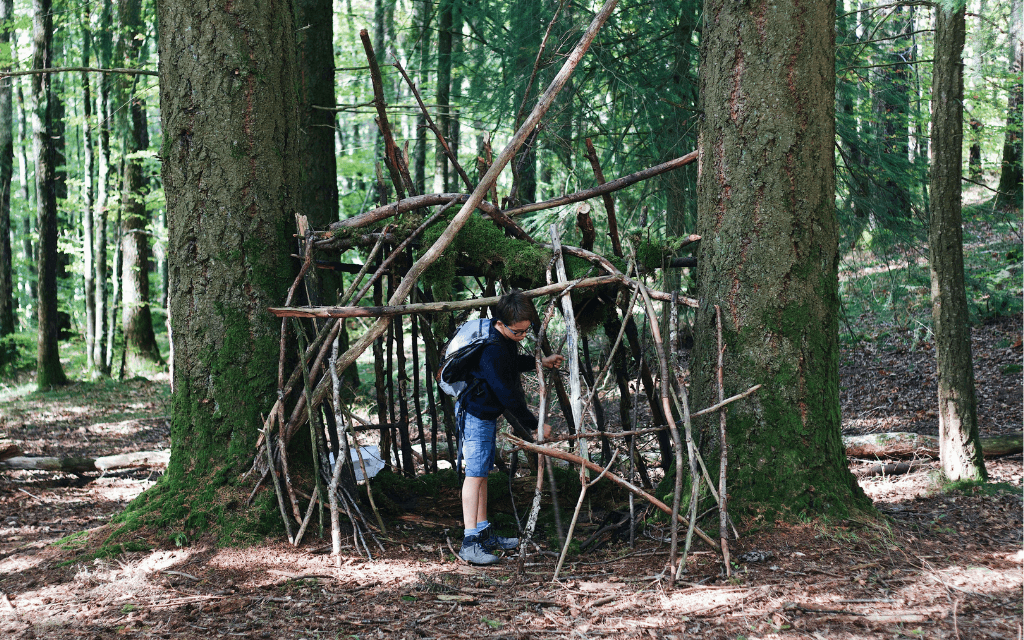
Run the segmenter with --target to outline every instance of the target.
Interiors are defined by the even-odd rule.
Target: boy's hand
[[[541,359],[542,365],[547,368],[554,368],[559,366],[564,360],[564,356],[557,354],[552,354],[554,355],[547,356]]]

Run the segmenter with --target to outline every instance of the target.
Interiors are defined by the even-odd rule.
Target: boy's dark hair
[[[526,320],[532,321],[533,317],[536,312],[529,298],[519,289],[514,289],[501,297],[494,308],[494,317],[507,326]]]

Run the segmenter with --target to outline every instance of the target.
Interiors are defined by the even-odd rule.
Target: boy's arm
[[[479,370],[496,398],[506,411],[512,413],[522,425],[537,425],[537,418],[530,410],[514,379],[509,379],[511,375],[519,375],[516,368],[519,364],[518,358],[529,358],[531,363],[530,368],[534,367],[532,357],[526,356],[517,356],[517,362],[511,363],[512,367],[501,367],[501,349],[488,345],[481,354]]]

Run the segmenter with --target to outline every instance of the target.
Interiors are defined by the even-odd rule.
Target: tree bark
[[[15,287],[12,267],[11,222],[11,192],[13,173],[13,80],[5,79],[0,82],[0,337],[13,333],[15,329]],[[12,30],[6,26],[14,15],[13,0],[1,0],[0,5],[0,24],[5,25],[0,32],[0,48],[10,44]],[[0,351],[0,359],[4,355]]]
[[[169,226],[170,315],[174,338],[172,456],[166,479],[147,503],[153,509],[159,500],[191,504],[193,511],[214,508],[202,503],[219,490],[229,491],[235,471],[249,465],[262,420],[260,414],[276,401],[276,380],[266,372],[277,370],[281,324],[264,311],[283,298],[295,274],[290,257],[299,166],[294,117],[297,109],[293,12],[290,1],[238,2],[228,6],[212,0],[169,0],[158,3],[161,112],[164,136],[162,174],[166,194]],[[200,485],[201,492],[179,490]]]
[[[1024,139],[1022,135],[1024,96],[1024,85],[1021,75],[1024,64],[1024,46],[1021,41],[1024,36],[1021,0],[1011,0],[1009,39],[1011,44],[1011,55],[1010,74],[1013,79],[1008,98],[1006,131],[1001,163],[1001,168],[996,205],[997,209],[1020,208],[1024,197],[1024,152]]]
[[[694,407],[707,407],[717,402],[717,363],[715,305],[722,307],[726,396],[762,383],[764,390],[730,409],[728,426],[730,499],[735,512],[768,519],[803,514],[841,514],[871,505],[848,470],[841,442],[838,361],[838,229],[834,201],[834,92],[835,78],[834,3],[706,0],[702,48],[701,92],[704,112],[700,134],[698,207],[700,244],[697,277],[700,295],[692,360]],[[706,416],[697,423],[706,441],[717,438],[718,416]]]
[[[150,222],[145,203],[146,182],[143,175],[142,160],[135,155],[148,149],[149,143],[145,102],[136,91],[137,77],[121,76],[120,81],[120,93],[118,102],[127,106],[118,111],[128,117],[119,118],[125,137],[125,154],[122,187],[122,264],[121,271],[122,325],[124,333],[124,375],[129,376],[150,372],[156,366],[162,366],[163,362],[154,334],[150,304],[149,269],[150,250],[148,226]],[[126,31],[121,40],[118,48],[126,66],[141,65],[146,57],[145,33],[141,15],[141,0],[122,0],[119,9],[120,24]]]
[[[98,80],[97,105],[98,144],[97,153],[97,187],[94,213],[95,261],[94,268],[95,294],[95,337],[93,359],[98,375],[109,376],[110,372],[107,343],[108,315],[108,265],[107,260],[108,210],[107,206],[111,178],[110,163],[110,125],[111,121],[110,94],[113,78],[105,74]],[[98,63],[107,69],[112,63],[112,15],[110,3],[102,3],[96,37]]]
[[[929,240],[933,329],[935,336],[938,384],[940,460],[943,473],[951,480],[983,480],[987,477],[979,441],[967,302],[964,277],[961,209],[961,175],[963,132],[963,74],[962,55],[966,31],[964,8],[952,12],[940,7],[936,9],[935,61],[933,68],[931,148],[932,152],[930,184],[932,200]]]
[[[83,158],[82,213],[83,257],[83,279],[85,303],[85,329],[87,369],[90,373],[95,372],[96,317],[95,244],[95,187],[94,183],[95,161],[93,138],[93,121],[91,81],[87,72],[81,72],[80,79],[82,94],[83,120],[82,136]],[[91,45],[92,35],[89,5],[85,4],[82,8],[81,23],[82,45],[82,65],[88,67],[91,60]]]
[[[454,3],[458,0],[438,0],[438,30],[436,92],[436,103],[438,111],[437,123],[442,136],[447,140],[450,136],[450,124],[451,120],[450,105],[452,59],[452,36]],[[434,187],[436,192],[445,192],[449,183],[449,161],[440,144],[435,144],[435,166]]]
[[[37,215],[39,236],[37,253],[38,305],[37,373],[36,384],[40,391],[68,382],[60,362],[58,342],[57,272],[58,268],[57,196],[50,74],[31,75],[33,146],[36,168]],[[51,66],[51,49],[53,30],[51,0],[33,0],[33,68],[47,68]]]

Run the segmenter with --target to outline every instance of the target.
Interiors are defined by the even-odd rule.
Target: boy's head
[[[506,337],[518,341],[524,338],[530,327],[535,310],[529,298],[520,289],[514,289],[500,298],[494,309],[494,316],[499,323],[498,328]]]

